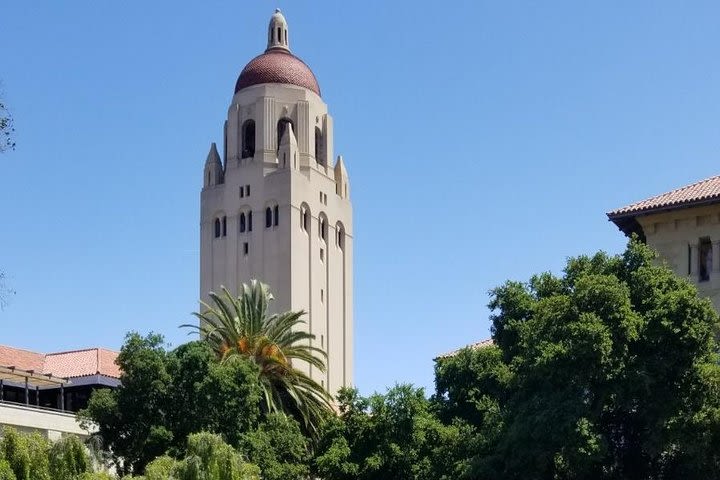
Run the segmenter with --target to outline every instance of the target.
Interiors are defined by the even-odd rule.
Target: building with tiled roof
[[[700,294],[711,298],[716,308],[720,310],[720,176],[715,176],[630,204],[607,213],[608,218],[627,236],[634,234],[657,251],[662,259],[679,275],[684,276],[697,284]]]
[[[116,362],[118,352],[100,348],[93,348],[61,352],[40,353],[8,346],[0,345],[0,370],[15,372],[15,376],[26,375],[30,383],[27,395],[23,379],[15,378],[9,373],[0,380],[0,401],[32,405],[47,408],[73,412],[85,407],[93,390],[100,388],[111,388],[119,386],[120,370]],[[52,378],[57,380],[50,382],[38,382],[34,380],[43,378]]]

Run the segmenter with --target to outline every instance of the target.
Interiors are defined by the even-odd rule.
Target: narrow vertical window
[[[327,240],[327,223],[325,219],[321,217],[319,220],[319,232],[318,232],[321,239],[325,241]]]
[[[242,185],[239,190],[239,194],[240,198],[243,198],[244,196],[244,188]]]
[[[277,30],[277,37],[278,43],[282,43],[282,31],[281,27],[278,27]]]
[[[247,221],[247,230],[248,232],[252,232],[253,224],[253,218],[252,211],[250,211],[248,212]]]
[[[219,238],[221,235],[221,223],[219,218],[216,218],[214,222],[214,236],[215,238]]]
[[[710,238],[706,237],[700,239],[698,257],[699,262],[698,269],[700,282],[708,281],[710,279],[710,275],[712,271],[713,258],[712,245]]]
[[[250,185],[246,185],[245,188],[245,193],[246,197],[249,197],[250,195]]]
[[[272,209],[269,207],[266,208],[265,217],[265,227],[269,229],[272,225]]]
[[[246,217],[244,213],[241,213],[239,219],[239,231],[242,233],[246,231]]]
[[[225,237],[227,233],[227,217],[225,216],[223,216],[222,221],[222,236]]]
[[[692,247],[689,243],[688,245],[687,252],[687,275],[691,275],[692,273]]]
[[[294,132],[294,127],[292,122],[289,118],[285,117],[279,120],[277,124],[277,146],[278,150],[283,137],[287,129],[287,125],[291,125]]]
[[[248,255],[249,251],[249,244],[248,242],[244,242],[243,247],[243,253],[246,257]]]
[[[279,206],[277,205],[275,205],[274,210],[274,225],[277,226],[278,226],[279,222]]]
[[[242,143],[241,158],[250,158],[254,156],[255,150],[255,122],[252,120],[248,120],[243,123],[242,130]]]

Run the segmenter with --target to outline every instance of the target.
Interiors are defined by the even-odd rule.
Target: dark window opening
[[[248,255],[249,251],[249,246],[248,242],[244,242],[243,247],[243,253],[244,255]]]
[[[253,219],[252,211],[250,211],[249,213],[248,211],[247,222],[247,230],[248,232],[252,232],[253,227],[253,223],[252,219]]]
[[[269,229],[272,225],[272,209],[269,207],[266,208],[265,217],[265,227]]]
[[[282,139],[284,134],[285,134],[288,123],[291,125],[294,132],[294,126],[292,120],[286,117],[279,119],[277,126],[277,142],[278,150]]]
[[[712,244],[710,238],[701,238],[699,244],[699,254],[698,258],[699,262],[699,281],[702,282],[710,280],[710,273],[712,270],[713,259]]]
[[[241,158],[246,158],[253,157],[255,152],[255,122],[252,120],[248,120],[244,122],[242,129],[242,147]]]
[[[219,238],[221,235],[221,223],[219,218],[216,218],[214,222],[214,236],[215,238]]]
[[[338,227],[337,232],[337,244],[339,248],[343,249],[344,247],[344,241],[345,241],[344,237],[344,233],[343,229]]]
[[[277,204],[274,208],[274,225],[277,226],[278,226],[279,222],[279,208]]]
[[[277,37],[278,43],[282,43],[282,30],[279,26],[277,29]]]
[[[222,236],[225,237],[227,233],[227,217],[225,216],[223,216],[222,221]]]
[[[323,137],[322,133],[319,127],[315,127],[315,158],[318,163],[325,165],[326,163],[324,152]]]
[[[326,220],[321,218],[319,222],[319,234],[321,238],[325,241],[327,238],[327,224]]]
[[[241,213],[239,219],[239,231],[242,233],[246,231],[246,217],[244,213]]]
[[[244,196],[244,188],[245,187],[241,186],[239,191],[240,197],[241,198],[245,197]]]
[[[246,185],[245,188],[245,196],[249,197],[250,195],[250,185]]]

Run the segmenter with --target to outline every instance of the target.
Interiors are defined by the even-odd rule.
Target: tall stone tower
[[[342,157],[338,157],[333,166],[333,121],[321,96],[318,83],[311,69],[290,51],[288,24],[278,9],[271,17],[267,33],[267,49],[248,63],[239,75],[224,127],[222,158],[213,142],[205,164],[201,200],[201,221],[200,278],[201,298],[207,301],[209,292],[224,286],[234,293],[242,283],[257,279],[270,285],[275,298],[273,311],[304,310],[307,329],[316,336],[315,344],[328,353],[328,372],[310,371],[311,376],[334,394],[340,387],[352,384],[353,320],[353,236],[349,181]]]

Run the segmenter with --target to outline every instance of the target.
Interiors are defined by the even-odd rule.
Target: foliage
[[[12,116],[7,109],[4,103],[0,100],[0,153],[4,152],[7,150],[14,150],[15,144],[13,137],[14,129]]]
[[[146,480],[165,480],[170,479],[177,468],[178,461],[169,456],[161,456],[152,461],[146,466],[144,478]]]
[[[254,280],[248,285],[243,283],[240,295],[236,298],[224,287],[222,295],[211,292],[210,296],[213,305],[203,304],[205,311],[194,314],[200,319],[200,326],[190,325],[184,326],[198,329],[202,338],[213,349],[220,360],[224,362],[235,357],[249,359],[257,365],[260,371],[260,383],[263,390],[265,412],[283,411],[296,417],[310,434],[314,435],[322,421],[330,410],[330,398],[324,388],[294,365],[305,364],[324,373],[326,355],[324,351],[311,345],[314,336],[302,329],[304,312],[287,312],[279,314],[268,314],[269,304],[273,297],[267,285]]]
[[[696,288],[664,266],[657,263],[650,249],[633,240],[623,255],[611,257],[603,253],[570,259],[561,278],[547,273],[533,276],[528,283],[508,282],[492,292],[491,303],[494,339],[503,357],[492,369],[486,364],[472,387],[479,391],[448,395],[446,411],[464,412],[482,394],[496,401],[505,423],[491,453],[478,452],[472,472],[479,477],[538,479],[587,478],[714,478],[719,465],[720,375],[715,338],[719,321],[709,301],[698,298]],[[499,390],[485,380],[509,368],[507,387]],[[484,420],[482,408],[470,413]],[[497,357],[497,353],[489,350],[482,355]]]
[[[4,428],[3,433],[3,437],[0,443],[0,457],[6,460],[13,472],[16,480],[31,480],[30,473],[31,469],[30,458],[30,454],[27,436],[12,428]]]
[[[78,476],[86,472],[90,472],[90,459],[85,447],[81,440],[75,436],[68,436],[62,438],[53,444],[50,450],[49,457],[50,476],[54,480],[76,480]]]
[[[310,458],[308,440],[302,433],[298,423],[292,418],[280,413],[274,413],[267,416],[264,422],[253,431],[246,433],[242,439],[240,449],[249,459],[253,463],[259,465],[264,480],[294,480],[308,477]]]
[[[96,472],[94,473],[88,472],[80,474],[77,478],[76,476],[77,480],[114,480],[114,477],[106,473],[102,472]]]
[[[150,334],[146,338],[132,332],[127,338],[118,358],[118,362],[122,370],[121,387],[114,390],[102,390],[94,393],[85,411],[79,412],[85,423],[94,422],[97,426],[104,445],[111,453],[120,472],[142,472],[148,462],[170,450],[179,455],[183,454],[188,434],[207,429],[220,434],[236,445],[242,433],[256,427],[259,416],[260,389],[257,383],[257,370],[254,365],[239,358],[221,364],[216,361],[213,353],[203,342],[190,342],[169,353],[164,349],[162,336]]]
[[[29,475],[32,480],[54,480],[50,474],[50,461],[51,443],[37,432],[26,436],[30,465]]]
[[[178,480],[260,480],[260,471],[258,467],[244,462],[240,454],[222,440],[218,435],[206,433],[199,433],[188,436],[187,452],[188,456],[177,466],[176,473]]]
[[[315,473],[326,480],[367,480],[381,478],[404,480],[438,480],[459,478],[465,468],[474,432],[472,428],[459,422],[448,425],[442,424],[432,411],[430,402],[426,399],[422,390],[406,385],[400,385],[391,389],[384,395],[377,394],[367,398],[361,397],[356,390],[343,390],[338,398],[342,416],[326,425],[314,463]]]
[[[122,371],[121,378],[121,387],[115,390],[105,389],[94,392],[86,410],[79,412],[84,425],[95,423],[103,443],[112,453],[119,471],[127,473],[131,468],[142,469],[147,462],[164,453],[171,444],[172,434],[167,428],[168,393],[171,378],[167,371],[167,353],[163,347],[162,336],[151,334],[144,338],[134,332],[127,336],[117,361]]]
[[[259,419],[260,411],[259,407],[261,396],[257,378],[257,369],[255,365],[240,358],[235,358],[222,364],[217,362],[212,351],[202,342],[192,342],[176,348],[169,356],[168,371],[172,379],[169,390],[169,400],[174,405],[169,414],[169,428],[178,442],[173,445],[180,449],[185,446],[177,443],[185,441],[189,434],[202,431],[208,431],[220,434],[232,445],[237,445],[242,433],[250,430],[256,426]]]
[[[15,475],[8,461],[4,459],[0,459],[0,480],[17,480]]]

